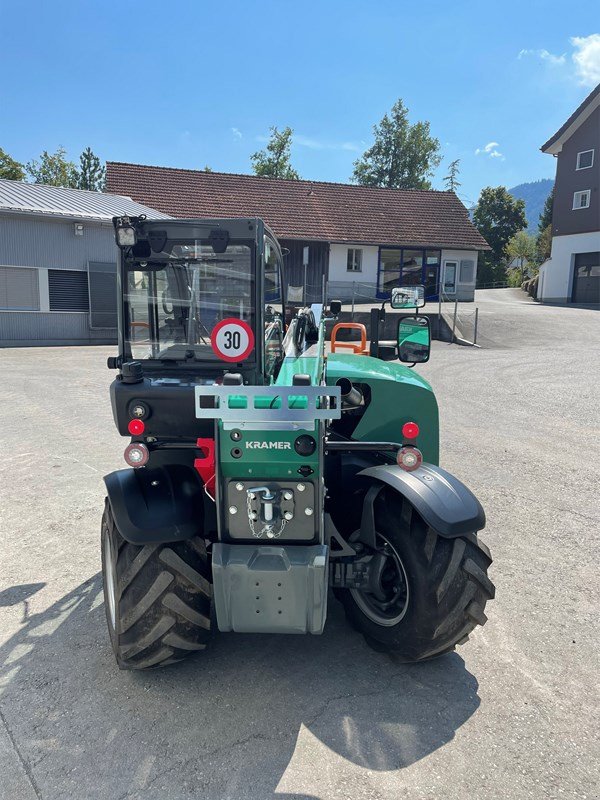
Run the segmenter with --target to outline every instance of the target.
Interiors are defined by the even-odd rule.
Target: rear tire
[[[204,541],[199,538],[167,544],[152,543],[140,546],[129,543],[120,535],[107,498],[102,523],[102,561],[105,607],[110,638],[117,662],[121,669],[145,669],[172,663],[205,648],[211,636],[211,600],[212,592],[211,573]]]
[[[380,492],[375,502],[375,522],[378,548],[382,566],[376,592],[344,589],[336,593],[352,626],[363,634],[368,644],[378,651],[392,652],[405,662],[416,662],[443,655],[467,640],[473,628],[488,621],[484,611],[487,601],[494,597],[495,589],[486,572],[492,560],[489,550],[474,533],[451,539],[445,538],[429,527],[405,498],[387,487]]]

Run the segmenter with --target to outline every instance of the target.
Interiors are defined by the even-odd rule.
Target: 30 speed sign
[[[239,362],[245,360],[254,348],[254,335],[249,323],[236,318],[227,318],[216,324],[211,333],[211,347],[219,359],[230,362]]]

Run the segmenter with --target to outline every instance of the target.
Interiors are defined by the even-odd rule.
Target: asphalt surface
[[[108,348],[0,349],[0,797],[7,800],[64,799],[224,800],[364,798],[593,798],[599,796],[598,592],[600,311],[537,306],[516,289],[479,292],[481,350],[435,342],[431,361],[420,370],[435,388],[441,408],[442,464],[471,486],[485,506],[489,523],[483,537],[496,557],[490,573],[497,586],[497,599],[488,605],[489,622],[455,653],[424,665],[404,666],[370,650],[346,624],[334,600],[323,637],[218,635],[212,648],[187,663],[143,674],[118,672],[109,646],[101,594],[99,528],[103,499],[102,475],[121,466],[124,443],[114,429],[107,390],[112,375],[104,366]]]

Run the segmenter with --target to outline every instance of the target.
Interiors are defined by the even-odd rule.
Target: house
[[[126,197],[87,191],[24,183],[0,179],[0,346],[116,343],[117,313],[116,269],[117,251],[111,217],[119,214],[165,216],[158,211],[139,204]]]
[[[551,258],[541,266],[538,287],[538,299],[547,302],[570,303],[600,303],[600,83],[559,129],[541,148],[542,152],[554,155],[557,161],[552,223],[552,239]]]
[[[286,253],[284,260],[287,286],[304,287],[305,299],[310,302],[321,299],[324,281],[328,282],[328,296],[348,300],[353,298],[369,300],[389,297],[392,286],[404,284],[425,284],[429,300],[437,298],[440,281],[445,296],[472,301],[476,282],[478,251],[490,248],[469,219],[467,210],[453,192],[386,189],[302,180],[294,181],[253,176],[147,166],[125,163],[107,162],[107,189],[118,194],[124,193],[169,215],[179,217],[225,217],[258,216],[267,222],[274,231]]]

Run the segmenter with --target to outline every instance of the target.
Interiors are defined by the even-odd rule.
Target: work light
[[[131,225],[128,217],[121,217],[118,222],[115,230],[117,243],[119,247],[123,248],[132,246],[136,244],[137,238],[135,228]]]

